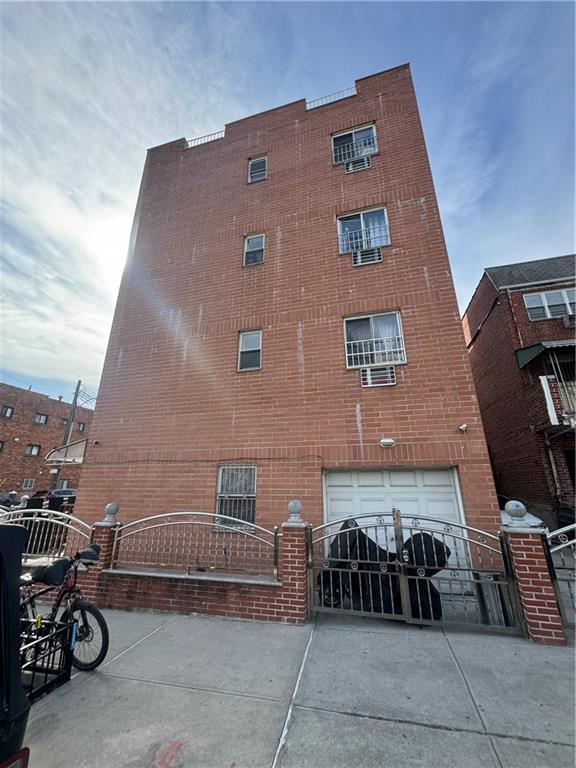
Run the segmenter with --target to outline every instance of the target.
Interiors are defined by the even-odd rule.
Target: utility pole
[[[64,436],[64,446],[68,445],[70,440],[77,408],[77,403],[82,380],[78,380],[68,416],[68,419]],[[62,465],[59,465],[53,475],[52,484],[52,490],[57,488]]]

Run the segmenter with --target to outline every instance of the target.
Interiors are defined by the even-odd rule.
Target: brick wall
[[[310,111],[302,100],[226,126],[225,138],[188,149],[183,139],[148,151],[134,223],[131,252],[121,286],[104,369],[92,436],[77,511],[91,520],[109,499],[119,502],[123,521],[175,509],[214,509],[218,463],[255,463],[258,467],[257,521],[268,526],[281,523],[287,500],[301,497],[313,524],[322,522],[322,470],[337,468],[410,467],[457,467],[467,522],[494,530],[499,520],[487,453],[409,68],[403,67],[357,81],[357,95]],[[358,372],[345,369],[343,317],[388,310],[400,310],[409,364],[397,368],[398,383],[395,387],[362,389]],[[381,205],[387,206],[392,244],[383,249],[383,262],[355,269],[349,256],[338,256],[336,215]],[[380,149],[370,169],[349,175],[332,163],[330,134],[374,121]],[[263,329],[262,370],[236,372],[239,331]],[[242,267],[244,233],[266,233],[265,263]],[[268,158],[268,180],[246,184],[248,158],[266,153]],[[395,437],[397,447],[384,451],[378,446],[381,436]],[[463,422],[470,426],[464,436],[457,429]]]
[[[564,451],[574,447],[574,432],[547,440],[541,429],[549,420],[539,375],[546,373],[539,359],[524,369],[519,368],[514,350],[548,340],[572,339],[574,330],[565,328],[561,319],[530,322],[522,298],[524,291],[498,291],[485,273],[462,320],[488,445],[498,492],[510,498],[521,498],[534,514],[542,517],[547,524],[556,527],[557,521],[553,510],[557,507],[559,498],[548,451],[552,451],[560,484],[560,498],[572,500],[574,492]],[[547,290],[543,286],[529,290]]]
[[[0,453],[0,489],[7,492],[13,490],[30,495],[39,490],[49,490],[51,486],[50,468],[43,459],[49,451],[63,444],[66,427],[62,420],[68,418],[71,404],[56,400],[36,392],[0,383],[0,407],[8,406],[14,409],[11,419],[0,416],[0,439],[2,446]],[[94,411],[78,406],[71,438],[72,442],[88,437]],[[65,466],[60,473],[60,479],[68,481],[71,488],[78,488],[81,466]],[[29,444],[40,445],[39,456],[25,456],[26,449]],[[34,486],[32,490],[22,491],[24,478],[34,479]],[[48,421],[44,424],[37,424],[34,420],[37,413],[48,415]],[[77,427],[78,421],[86,424],[85,430],[81,433]]]

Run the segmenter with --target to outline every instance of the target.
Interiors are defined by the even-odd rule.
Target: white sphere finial
[[[521,526],[525,524],[524,518],[527,514],[527,510],[525,506],[522,502],[515,500],[510,500],[505,505],[504,509],[511,519],[510,526]]]

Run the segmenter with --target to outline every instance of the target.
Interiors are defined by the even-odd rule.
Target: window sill
[[[269,179],[268,178],[267,176],[266,178],[254,180],[249,180],[247,181],[247,185],[251,186],[265,181]]]

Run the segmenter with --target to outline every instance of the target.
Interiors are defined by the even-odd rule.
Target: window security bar
[[[334,163],[340,163],[373,154],[378,151],[378,147],[375,134],[344,145],[333,147],[333,157]]]
[[[205,136],[197,137],[187,141],[187,148],[190,148],[206,143],[219,139],[224,138],[225,132],[226,131],[222,130]]]
[[[322,106],[347,97],[356,95],[356,88],[354,85],[353,87],[321,97],[317,99],[306,102],[306,110],[308,110]]]
[[[359,251],[389,245],[390,241],[389,229],[388,225],[381,225],[363,229],[343,231],[339,235],[339,251],[340,255],[345,255],[354,251]]]
[[[346,359],[348,368],[364,368],[389,364],[393,364],[406,363],[406,358],[403,336],[394,336],[388,337],[351,341],[346,342]]]

